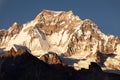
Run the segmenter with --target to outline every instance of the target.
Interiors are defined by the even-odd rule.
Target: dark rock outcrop
[[[0,80],[120,80],[120,75],[115,74],[111,73],[107,73],[103,72],[99,66],[95,63],[91,63],[91,65],[89,67],[90,69],[75,70],[74,69],[73,67],[70,67],[57,64],[48,64],[40,60],[31,54],[27,51],[24,51],[20,50],[21,53],[20,54],[13,49],[12,48],[10,52],[4,53],[4,55],[0,55]],[[18,49],[17,51],[19,51]]]
[[[40,57],[40,61],[41,60],[46,63],[51,64],[56,64],[66,66],[68,65],[60,59],[60,58],[56,53],[52,52],[48,52],[48,53]]]
[[[89,66],[89,70],[93,71],[94,72],[102,72],[102,70],[100,66],[96,63],[95,62],[91,62],[91,64]]]
[[[48,52],[48,54],[46,54],[40,57],[40,61],[41,59],[42,61],[47,63],[50,64],[62,64],[62,62],[56,53],[52,52]]]

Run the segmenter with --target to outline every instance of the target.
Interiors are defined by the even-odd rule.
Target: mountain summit
[[[79,59],[79,61],[71,65],[76,66],[80,68],[83,66],[81,66],[84,62],[84,64],[89,63],[92,61],[98,61],[98,63],[101,59],[101,56],[96,55],[101,52],[103,56],[102,59],[106,59],[102,64],[109,68],[112,68],[113,70],[113,65],[118,67],[116,68],[119,69],[120,69],[120,44],[120,38],[116,37],[112,35],[107,35],[101,32],[101,31],[95,23],[88,19],[83,20],[78,17],[79,16],[74,15],[72,11],[64,12],[66,11],[58,11],[44,10],[36,16],[34,20],[31,21],[21,25],[22,24],[15,23],[7,30],[0,30],[0,52],[3,53],[3,52],[11,49],[13,47],[17,52],[17,49],[23,47],[27,47],[33,55],[39,58],[40,57],[45,54],[49,52],[54,52],[58,54],[60,56],[64,58],[66,57],[69,58],[75,59]],[[113,57],[108,57],[108,56],[112,54],[116,55]],[[107,58],[105,58],[103,57],[107,55]],[[68,61],[66,60],[65,60],[66,62]],[[82,60],[85,59],[87,60]],[[108,61],[110,60],[111,62]],[[68,63],[69,65],[69,60]]]

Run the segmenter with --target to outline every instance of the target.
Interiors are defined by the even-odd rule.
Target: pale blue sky
[[[97,24],[102,31],[107,34],[112,34],[120,37],[120,0],[0,0],[0,29],[8,29],[14,22],[18,22],[18,23],[22,24],[26,22],[30,21],[40,12],[44,9],[54,10],[61,11],[67,11],[72,10],[74,14],[79,16],[82,20],[83,19],[89,18],[90,19]]]

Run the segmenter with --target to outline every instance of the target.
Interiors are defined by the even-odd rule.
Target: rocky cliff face
[[[103,64],[107,66],[110,64],[109,61],[110,60],[116,61],[115,65],[120,65],[120,38],[116,37],[112,35],[106,35],[100,31],[100,30],[96,24],[90,20],[88,19],[82,20],[77,16],[75,16],[72,12],[72,11],[65,12],[63,11],[57,11],[43,10],[42,12],[35,17],[35,19],[29,22],[22,25],[15,23],[7,30],[0,30],[0,44],[1,52],[9,50],[16,45],[24,46],[28,48],[34,56],[39,57],[49,52],[54,52],[58,54],[59,56],[72,58],[77,59],[88,59],[84,62],[90,63],[88,62],[95,61],[96,63],[97,56],[96,58],[96,54],[98,51],[104,54],[113,54],[117,55],[113,58],[106,58],[106,63],[104,62]],[[75,63],[75,66],[81,66],[78,64],[82,64],[81,61],[77,63]]]

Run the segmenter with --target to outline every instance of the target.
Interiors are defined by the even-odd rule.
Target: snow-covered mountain
[[[8,30],[0,30],[0,51],[1,53],[5,51],[9,50],[13,47],[16,51],[17,49],[17,48],[25,46],[26,47],[30,50],[33,55],[39,58],[41,56],[49,52],[54,52],[61,56],[67,57],[75,59],[90,59],[82,62],[81,60],[79,62],[74,64],[74,66],[80,67],[84,62],[85,65],[86,61],[88,63],[92,61],[96,61],[95,56],[98,52],[100,52],[104,54],[105,55],[113,54],[117,55],[113,58],[109,57],[106,59],[107,63],[103,63],[107,66],[115,65],[119,66],[117,69],[120,69],[120,43],[120,38],[116,37],[112,35],[107,35],[101,32],[101,31],[95,23],[88,19],[82,20],[78,17],[79,16],[74,15],[72,11],[65,12],[63,11],[59,11],[43,10],[42,12],[35,17],[35,19],[22,25],[15,22]],[[95,57],[88,57],[90,56],[94,56]]]

